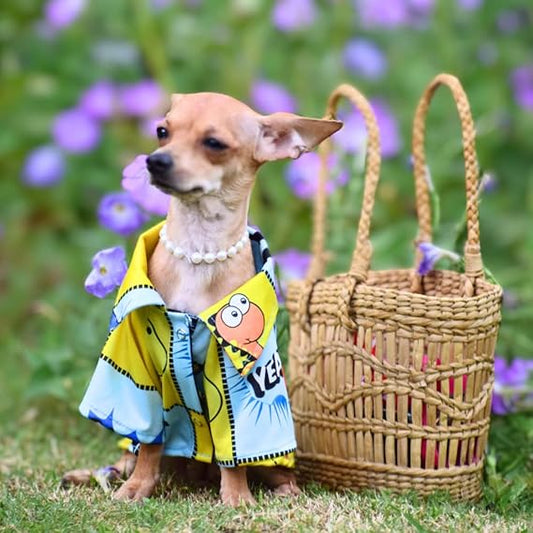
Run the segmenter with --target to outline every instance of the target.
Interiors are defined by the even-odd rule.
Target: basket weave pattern
[[[330,98],[326,115],[333,118],[339,97],[347,97],[364,115],[368,132],[367,159],[363,205],[351,267],[348,273],[325,277],[325,162],[320,177],[321,187],[315,204],[313,258],[307,279],[290,284],[286,303],[291,317],[291,339],[289,348],[291,404],[297,432],[299,474],[304,481],[314,480],[335,488],[386,488],[394,491],[417,490],[421,495],[444,489],[457,499],[474,500],[480,497],[485,445],[488,433],[493,375],[493,357],[500,320],[501,288],[484,280],[480,251],[477,203],[477,162],[475,157],[474,130],[467,100],[457,79],[448,75],[440,75],[426,89],[415,115],[413,148],[419,224],[418,241],[431,241],[431,215],[427,185],[424,178],[425,164],[423,143],[425,118],[430,101],[438,85],[447,85],[454,94],[462,124],[467,188],[467,242],[465,246],[465,274],[437,269],[422,277],[413,269],[369,271],[371,248],[368,237],[375,190],[379,175],[379,136],[372,110],[360,92],[345,84],[336,89]],[[323,162],[328,157],[328,143],[321,151]]]

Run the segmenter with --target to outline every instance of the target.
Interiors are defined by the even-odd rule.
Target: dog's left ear
[[[290,113],[281,112],[262,117],[259,121],[259,130],[254,149],[254,158],[258,163],[287,158],[297,159],[302,153],[308,152],[342,127],[342,122],[337,120],[315,119],[303,117]]]

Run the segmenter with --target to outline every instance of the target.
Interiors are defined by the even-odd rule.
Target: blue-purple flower
[[[321,163],[319,155],[315,152],[310,152],[303,155],[299,158],[290,162],[287,167],[286,174],[286,179],[290,187],[295,195],[301,198],[306,199],[312,198],[316,193],[318,189],[318,183]],[[339,186],[346,184],[348,180],[348,173],[337,168],[338,164],[338,160],[335,154],[331,154],[328,162],[328,166],[331,176],[326,185],[326,191],[328,194],[332,192]]]
[[[435,0],[388,0],[386,2],[379,2],[375,0],[355,0],[355,4],[361,25],[365,28],[379,28],[392,29],[405,26],[425,26],[434,8]]]
[[[166,215],[169,206],[170,196],[164,193],[150,183],[150,175],[146,166],[146,161],[147,155],[141,154],[125,167],[123,171],[122,187],[126,190],[137,204],[149,213],[162,216]]]
[[[494,173],[489,172],[485,172],[481,177],[479,184],[479,193],[491,193],[495,191],[498,187],[498,181]]]
[[[511,74],[511,83],[516,103],[521,107],[529,111],[533,111],[533,64],[526,65],[516,68]]]
[[[127,236],[136,231],[147,221],[147,215],[140,210],[128,192],[114,192],[106,195],[102,198],[98,207],[98,217],[100,224],[106,228],[123,236]]]
[[[83,110],[88,115],[94,119],[99,120],[106,120],[110,119],[115,111],[116,105],[116,90],[113,84],[106,80],[100,80],[92,85],[81,95],[79,103],[79,108]]]
[[[146,79],[132,84],[122,86],[119,91],[119,102],[122,112],[127,115],[137,117],[146,117],[160,112],[165,98],[164,92],[159,84],[153,80]]]
[[[24,164],[22,175],[23,180],[26,184],[38,187],[44,187],[53,185],[62,179],[65,171],[65,162],[63,154],[56,146],[50,145],[46,145],[37,148],[28,155]]]
[[[374,111],[380,132],[381,150],[383,158],[389,158],[397,155],[401,147],[401,140],[397,121],[389,105],[384,101],[380,99],[375,99],[370,102]],[[344,123],[343,128],[337,132],[332,141],[343,150],[352,154],[359,153],[365,145],[367,134],[363,117],[359,112],[351,111],[348,114],[338,114]]]
[[[155,11],[159,11],[164,9],[166,8],[173,3],[173,0],[150,0],[150,4],[151,8]]]
[[[388,66],[386,57],[377,45],[368,39],[358,38],[349,41],[344,50],[343,57],[345,68],[355,75],[372,80],[377,80],[383,77],[387,70]]]
[[[272,12],[271,19],[274,26],[279,30],[283,32],[290,32],[300,30],[308,27],[312,25],[316,18],[316,8],[314,0],[277,0]]]
[[[405,25],[409,22],[409,12],[405,0],[387,0],[386,6],[382,2],[378,2],[374,0],[356,0],[356,7],[358,11],[360,21],[363,27],[368,28],[382,27],[385,28],[393,28]]]
[[[294,113],[297,109],[296,99],[291,95],[289,91],[279,84],[262,79],[258,79],[252,85],[250,95],[252,107],[258,111],[265,114],[269,114],[281,111]]]
[[[61,113],[55,118],[52,128],[52,134],[55,141],[58,146],[68,152],[75,153],[83,153],[91,151],[98,145],[101,135],[101,131],[100,124],[95,120],[85,111],[79,108],[72,108]]]
[[[533,360],[515,358],[509,363],[503,358],[495,356],[495,381],[492,402],[492,410],[495,414],[504,415],[509,413],[533,408]]]
[[[61,30],[71,25],[82,13],[86,6],[86,0],[48,0],[44,7],[45,23],[46,21],[47,26],[53,30]]]
[[[498,29],[501,33],[506,34],[512,34],[519,30],[523,24],[528,24],[527,20],[524,20],[524,18],[519,10],[511,9],[505,9],[507,10],[500,11],[497,16],[496,23]]]
[[[454,262],[458,262],[461,258],[453,252],[443,249],[429,242],[422,242],[418,244],[418,250],[422,253],[422,257],[417,269],[417,273],[420,275],[427,275],[432,270],[437,261],[445,257],[448,258]]]
[[[459,7],[464,10],[467,11],[471,11],[476,10],[481,7],[482,3],[483,5],[483,0],[456,0]]]
[[[311,260],[311,254],[291,248],[275,254],[274,258],[275,262],[278,267],[280,288],[278,296],[282,302],[287,291],[288,282],[295,280],[304,278],[309,268]]]
[[[100,298],[104,297],[116,289],[121,283],[127,270],[127,265],[125,259],[125,250],[121,247],[114,247],[99,251],[94,256],[92,260],[92,269],[85,281],[85,287],[86,291]]]

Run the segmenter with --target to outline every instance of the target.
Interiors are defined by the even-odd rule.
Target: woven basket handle
[[[339,101],[343,97],[347,98],[363,115],[368,135],[366,151],[366,168],[362,210],[360,217],[355,246],[349,271],[359,282],[366,279],[369,268],[372,250],[369,238],[370,224],[376,189],[379,177],[381,160],[380,139],[377,121],[369,103],[359,91],[349,84],[341,84],[331,94],[328,100],[325,118],[332,119],[335,115]],[[306,279],[311,281],[324,276],[327,257],[324,248],[327,204],[326,193],[326,183],[328,175],[328,159],[331,152],[331,140],[328,139],[321,144],[319,151],[321,163],[318,186],[314,207],[312,248],[312,258]]]
[[[431,211],[428,184],[426,180],[426,162],[424,145],[426,117],[431,100],[439,86],[444,85],[450,89],[455,101],[461,123],[463,152],[465,164],[466,194],[467,238],[464,251],[465,271],[467,282],[465,288],[465,295],[470,296],[475,293],[476,280],[484,278],[483,266],[480,249],[478,205],[478,180],[479,172],[475,146],[475,128],[468,100],[460,81],[454,76],[447,74],[438,74],[426,88],[418,104],[414,118],[412,148],[413,152],[416,199],[419,227],[417,242],[431,242],[432,238]],[[416,274],[412,288],[418,292],[422,292],[422,277]],[[417,252],[417,265],[421,258],[420,252]]]

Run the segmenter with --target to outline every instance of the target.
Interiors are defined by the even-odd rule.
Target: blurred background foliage
[[[395,147],[385,156],[373,219],[374,268],[413,265],[416,224],[413,181],[410,163],[411,123],[415,107],[425,85],[442,70],[459,76],[468,94],[477,129],[479,166],[492,180],[482,195],[481,232],[483,260],[506,290],[504,316],[497,352],[506,359],[533,357],[532,217],[533,213],[533,6],[527,1],[405,0],[374,2],[334,0],[230,1],[98,0],[4,1],[0,11],[0,166],[0,233],[1,344],[0,409],[4,416],[40,397],[52,395],[76,407],[105,337],[112,296],[100,301],[82,289],[94,253],[103,248],[124,244],[130,252],[138,231],[125,239],[99,224],[96,212],[103,195],[120,189],[121,171],[139,153],[149,154],[156,146],[155,135],[142,127],[143,118],[120,110],[98,123],[101,131],[95,146],[80,153],[60,152],[65,169],[53,184],[28,185],[28,157],[40,146],[54,144],[53,126],[59,114],[76,106],[82,93],[103,79],[120,88],[144,80],[154,80],[165,93],[211,91],[228,93],[257,107],[272,105],[251,93],[255,83],[267,80],[292,96],[296,113],[317,117],[323,114],[328,95],[340,82],[349,82],[387,107],[389,115],[381,135],[394,137]],[[451,249],[464,208],[464,177],[459,124],[451,96],[440,90],[429,112],[427,148],[431,174],[439,194],[442,214],[435,243]],[[303,197],[288,177],[290,162],[268,164],[261,170],[252,201],[251,220],[265,231],[275,255],[292,248],[309,250],[312,199]],[[360,207],[363,176],[361,154],[344,154],[339,145],[335,148],[350,177],[348,184],[337,188],[330,196],[328,245],[333,252],[332,270],[347,269]],[[367,52],[348,52],[348,45],[355,39]],[[51,6],[71,14],[58,22]],[[67,136],[80,134],[75,123]]]

